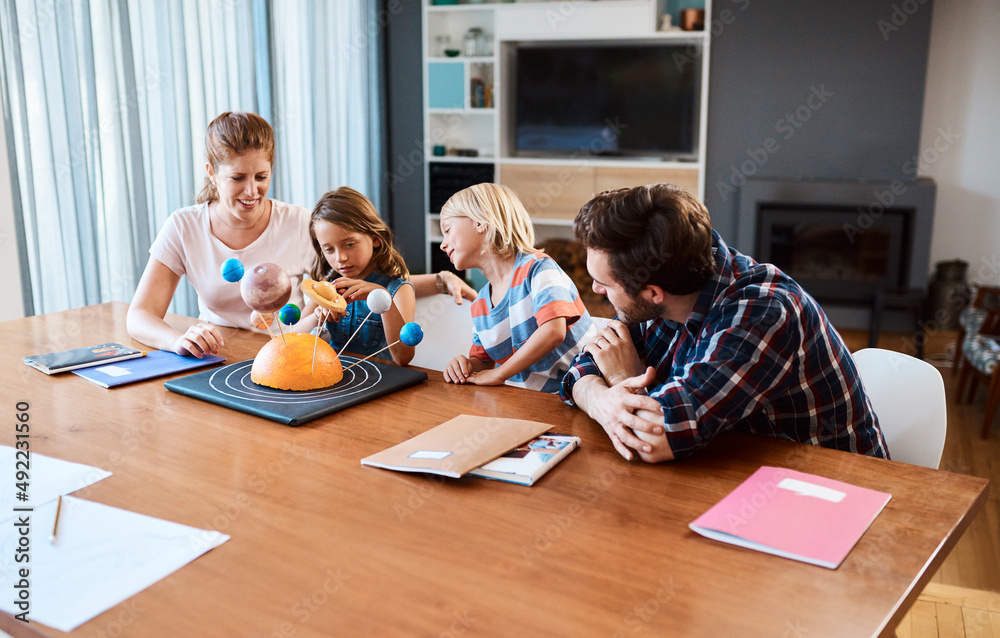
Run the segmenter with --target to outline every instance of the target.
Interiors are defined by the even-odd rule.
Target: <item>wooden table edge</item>
[[[988,500],[990,483],[988,479],[967,475],[981,482],[981,488],[976,499],[964,515],[951,529],[922,568],[920,576],[915,580],[893,610],[892,614],[880,628],[878,635],[884,638],[895,638],[898,625],[910,610],[913,604],[929,583],[942,563],[982,510]]]

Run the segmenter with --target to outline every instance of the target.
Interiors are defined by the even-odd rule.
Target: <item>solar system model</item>
[[[400,342],[408,346],[416,346],[423,338],[422,328],[416,323],[407,323],[401,328],[399,340],[344,368],[337,352],[317,335],[298,333],[283,333],[280,324],[293,325],[301,319],[301,311],[295,304],[287,303],[291,295],[291,279],[282,268],[272,263],[258,263],[247,271],[238,259],[227,259],[221,267],[222,278],[231,283],[240,282],[241,296],[251,310],[250,323],[255,329],[267,331],[271,338],[260,350],[252,365],[251,380],[255,384],[281,390],[306,391],[334,386],[342,380],[346,371]],[[305,278],[300,286],[303,293],[323,310],[323,322],[333,313],[340,314],[346,309],[346,301],[330,282]],[[374,313],[382,314],[390,309],[392,302],[390,295],[384,290],[375,290],[368,295],[367,302],[370,311],[365,321]],[[360,326],[344,344],[343,351],[359,330]],[[278,334],[271,330],[274,325]]]

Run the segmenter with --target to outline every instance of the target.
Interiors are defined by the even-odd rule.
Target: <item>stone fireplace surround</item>
[[[759,213],[762,204],[805,208],[816,207],[855,211],[857,215],[853,228],[845,228],[845,233],[863,230],[883,215],[887,208],[910,210],[907,238],[908,244],[902,252],[904,261],[902,288],[926,288],[930,269],[930,248],[936,191],[934,181],[923,177],[912,181],[897,180],[889,182],[856,180],[806,180],[751,178],[739,189],[735,246],[752,257],[758,254]],[[853,328],[868,328],[871,316],[870,299],[858,299],[856,303],[818,299],[833,323],[838,327]],[[887,313],[884,325],[891,330],[913,330],[913,318],[903,313]]]

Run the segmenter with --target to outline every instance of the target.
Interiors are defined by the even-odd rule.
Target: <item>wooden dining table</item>
[[[427,381],[293,428],[166,390],[164,377],[108,390],[69,373],[48,376],[21,363],[24,356],[114,341],[141,347],[126,334],[124,303],[109,303],[0,323],[0,339],[5,345],[0,374],[7,425],[3,444],[13,446],[15,404],[30,404],[32,452],[110,470],[110,477],[75,492],[73,496],[202,529],[220,530],[232,539],[72,631],[71,636],[256,636],[272,638],[312,636],[888,636],[981,508],[989,492],[987,480],[765,437],[730,432],[689,460],[654,465],[623,460],[596,422],[553,396],[517,388],[446,384],[440,372],[429,370]],[[828,569],[711,540],[690,531],[689,524],[763,465],[788,468],[890,493],[892,498],[838,569]],[[361,466],[360,460],[462,414],[529,419],[551,424],[554,431],[579,436],[582,445],[531,487],[469,477],[454,479]],[[252,359],[269,336],[223,328],[227,362]],[[0,629],[55,637],[63,632],[5,618]],[[168,314],[168,322],[182,329],[195,320]]]

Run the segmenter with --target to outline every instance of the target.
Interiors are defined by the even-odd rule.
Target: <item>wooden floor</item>
[[[933,583],[998,593],[1000,589],[1000,417],[993,425],[991,436],[985,440],[980,438],[986,390],[981,386],[972,404],[956,405],[957,376],[952,374],[949,356],[944,356],[949,347],[953,347],[956,336],[954,332],[939,331],[928,339],[925,358],[939,367],[945,382],[948,405],[948,429],[945,447],[940,468],[944,470],[986,478],[991,481],[989,497],[987,503],[933,578]],[[905,335],[882,333],[878,347],[913,354],[913,350]],[[866,331],[840,330],[851,351],[866,347],[868,335]],[[1000,637],[995,629],[993,634],[986,634]],[[966,635],[960,633],[942,635]]]
[[[930,583],[895,630],[897,638],[1000,638],[1000,594],[934,583]]]

